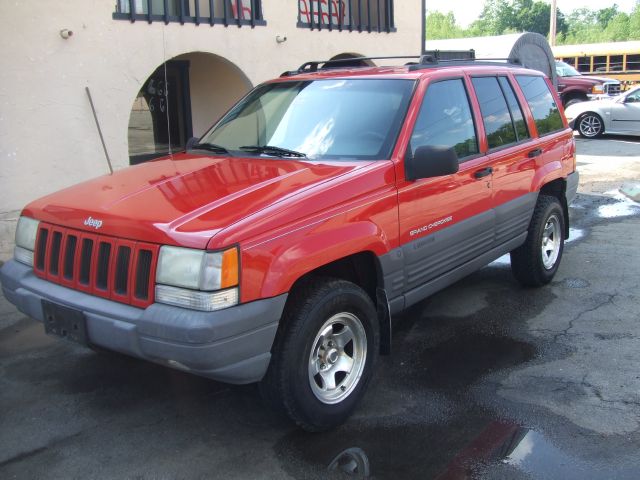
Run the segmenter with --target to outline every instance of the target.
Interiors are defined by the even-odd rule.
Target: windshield
[[[293,156],[311,159],[372,159],[389,158],[407,109],[415,82],[411,80],[397,79],[327,79],[311,81],[290,81],[266,84],[258,87],[233,108],[200,140],[200,144],[209,143],[222,147],[231,152],[238,152],[242,155]]]
[[[577,70],[566,63],[560,61],[556,61],[556,69],[557,75],[564,77],[581,76],[581,74]]]

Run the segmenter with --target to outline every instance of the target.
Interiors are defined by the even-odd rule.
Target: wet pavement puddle
[[[348,431],[344,429],[322,434],[309,434],[297,431],[283,438],[276,447],[276,453],[285,471],[294,478],[313,478],[440,479],[504,478],[523,477],[537,479],[590,480],[613,478],[637,478],[638,465],[602,464],[572,455],[557,446],[542,433],[508,421],[491,419],[485,412],[473,410],[445,425],[385,427],[374,427]]]
[[[404,354],[401,362],[413,364],[410,371],[386,381],[391,383],[418,380],[430,392],[441,392],[454,402],[453,414],[431,422],[417,421],[407,413],[381,418],[356,418],[335,431],[317,434],[294,431],[279,441],[275,449],[283,469],[294,478],[469,478],[481,467],[504,462],[529,432],[515,423],[498,418],[494,413],[475,405],[468,405],[465,398],[470,386],[484,375],[527,362],[535,356],[536,348],[528,343],[497,335],[490,335],[479,332],[460,333],[432,347]]]
[[[600,463],[569,453],[539,430],[529,428],[501,413],[475,403],[469,394],[473,385],[483,381],[482,377],[527,363],[536,357],[537,351],[534,345],[499,334],[487,334],[473,329],[467,332],[459,331],[452,337],[433,346],[403,353],[397,362],[413,364],[411,370],[398,376],[398,367],[394,377],[386,379],[386,383],[401,385],[411,378],[418,380],[425,390],[450,402],[449,412],[441,418],[428,420],[412,418],[412,412],[378,418],[356,417],[335,431],[311,434],[295,430],[285,436],[273,447],[280,465],[292,478],[323,478],[428,479],[518,478],[578,480],[612,478],[637,478],[638,466]],[[583,288],[581,279],[569,279],[568,283],[575,284],[574,288]]]

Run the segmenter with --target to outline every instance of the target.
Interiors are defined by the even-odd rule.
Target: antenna
[[[163,35],[163,52],[164,80],[164,90],[165,104],[167,124],[167,129],[168,143],[169,155],[172,156],[171,131],[169,107],[168,83],[167,68],[166,48],[165,35],[165,28],[162,29]]]

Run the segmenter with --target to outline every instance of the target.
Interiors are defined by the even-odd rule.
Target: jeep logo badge
[[[100,228],[101,228],[102,224],[103,224],[102,220],[94,219],[90,216],[84,221],[84,225],[95,228],[96,230]]]

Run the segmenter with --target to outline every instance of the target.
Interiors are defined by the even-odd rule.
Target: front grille
[[[77,290],[139,307],[145,307],[153,303],[154,297],[156,258],[159,250],[158,245],[139,242],[63,228],[41,222],[36,242],[34,270],[39,277]]]
[[[614,96],[620,94],[621,90],[621,86],[620,83],[616,82],[606,82],[604,85],[604,91],[607,95]]]
[[[115,291],[120,295],[125,295],[127,291],[128,286],[129,268],[131,249],[123,246],[118,248],[118,252],[116,264],[115,287]]]

